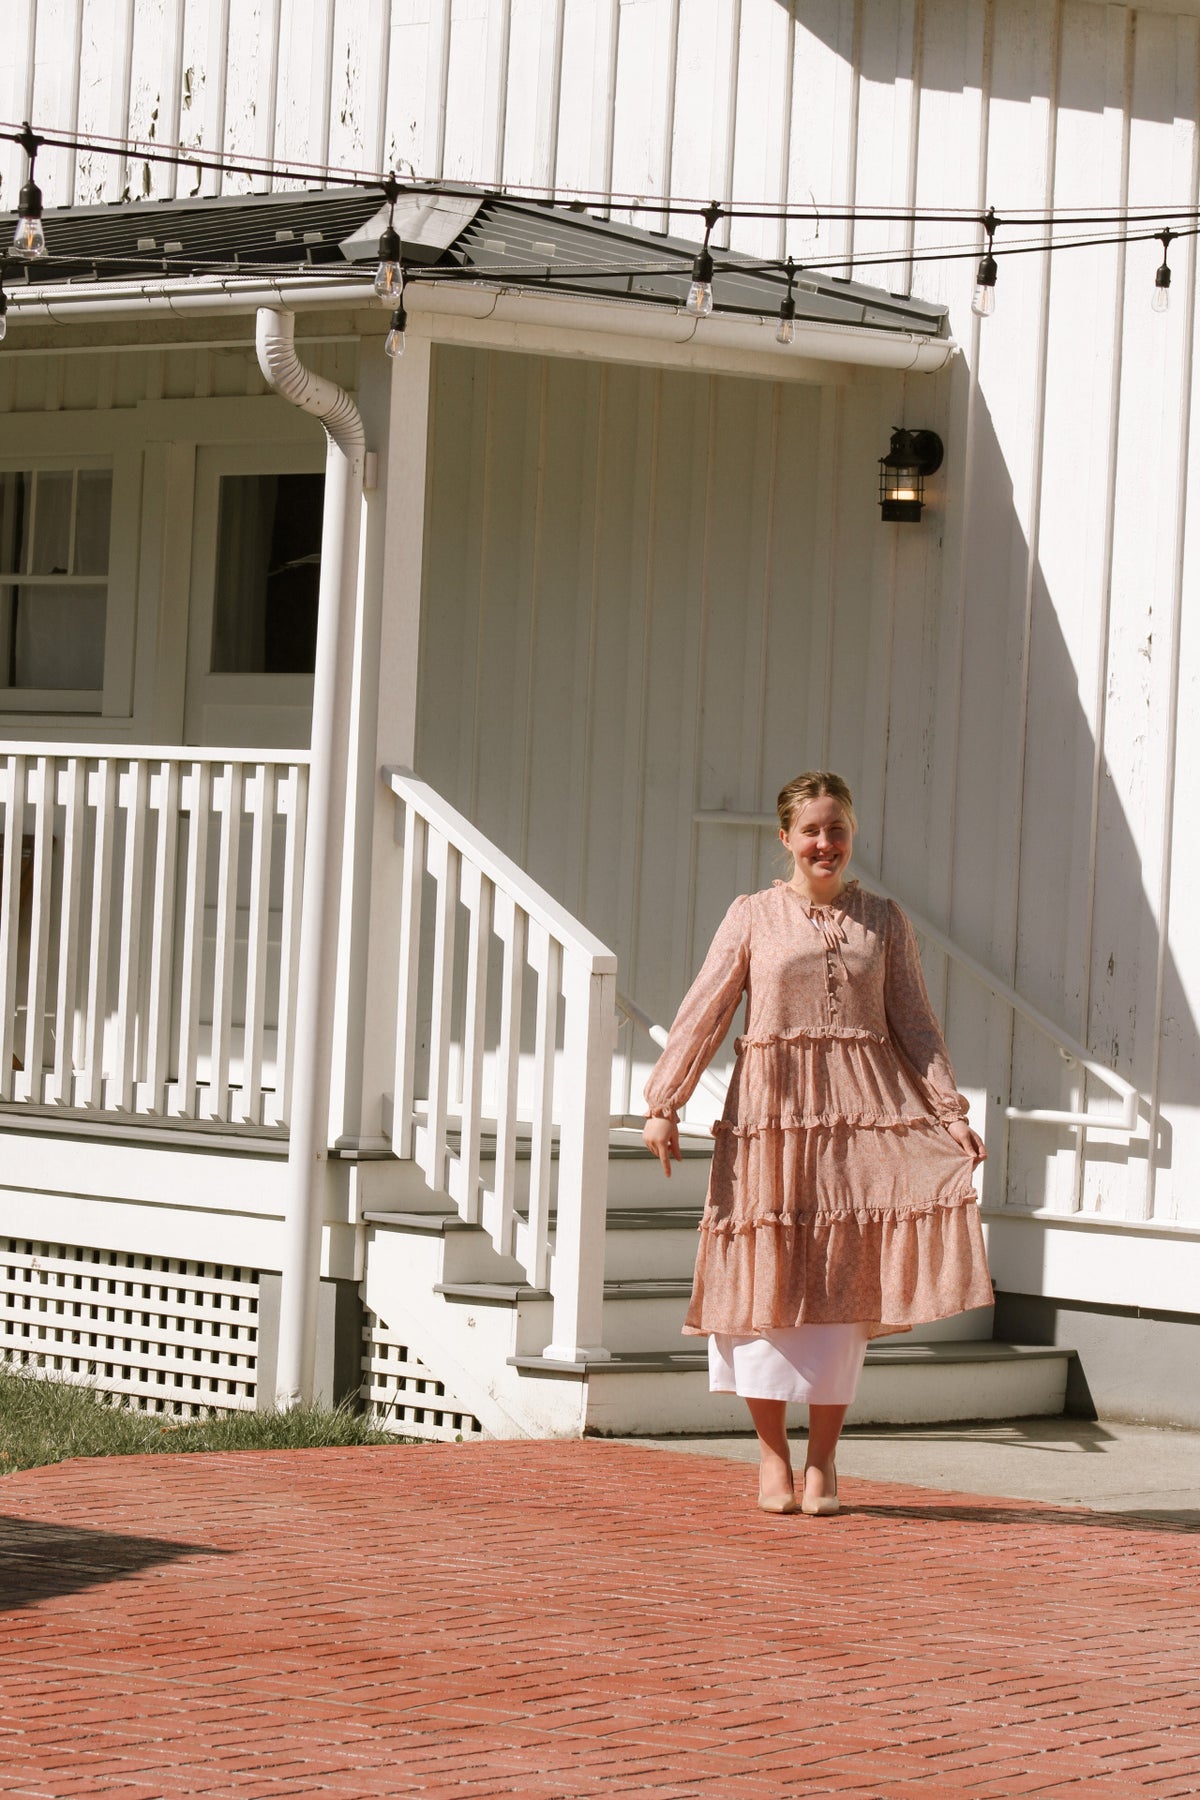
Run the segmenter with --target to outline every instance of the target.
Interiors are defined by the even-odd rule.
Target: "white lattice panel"
[[[0,1241],[0,1359],[61,1380],[75,1380],[134,1403],[141,1410],[187,1417],[210,1412],[255,1409],[258,1317],[258,1276],[251,1270],[173,1258],[2,1237]]]
[[[402,1436],[449,1441],[483,1434],[479,1421],[455,1399],[416,1354],[374,1314],[367,1309],[364,1320],[361,1398],[378,1426]]]

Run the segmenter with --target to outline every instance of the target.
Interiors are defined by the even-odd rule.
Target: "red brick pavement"
[[[413,1796],[441,1800],[517,1795],[529,1800],[765,1800],[834,1794],[841,1800],[1010,1800],[1034,1794],[1081,1800],[1166,1800],[1200,1793],[1200,1537],[1170,1523],[847,1481],[838,1520],[765,1517],[752,1507],[753,1472],[727,1461],[594,1442],[473,1445],[78,1461],[0,1482],[0,1792],[10,1796],[139,1800]]]

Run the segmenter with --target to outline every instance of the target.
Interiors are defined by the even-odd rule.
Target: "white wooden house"
[[[434,1435],[719,1428],[694,1341],[679,1337],[714,1089],[692,1102],[688,1161],[668,1189],[638,1147],[639,1090],[655,1044],[729,899],[777,873],[772,796],[801,767],[839,768],[859,801],[858,873],[909,908],[988,1159],[981,1182],[997,1309],[872,1349],[858,1416],[893,1419],[1028,1415],[1071,1405],[1196,1424],[1200,1333],[1200,974],[1189,913],[1200,797],[1185,775],[1198,720],[1192,379],[1200,0],[1131,7],[1080,0],[287,0],[277,9],[117,0],[16,0],[0,58],[0,119],[38,131],[49,262],[4,270],[8,330],[0,349],[0,1343],[5,1354],[176,1410],[361,1390],[402,1429]],[[946,448],[918,524],[881,521],[877,469],[896,426],[937,431]],[[384,355],[389,313],[371,287],[386,170],[397,170],[408,279],[406,354]],[[686,314],[687,255],[717,199],[715,311]],[[986,207],[999,215],[995,314],[970,310]],[[775,340],[785,256],[801,265],[794,343]],[[155,161],[175,143],[275,176]],[[2,145],[0,203],[15,208],[26,156]],[[1150,307],[1170,224],[1171,307]]]

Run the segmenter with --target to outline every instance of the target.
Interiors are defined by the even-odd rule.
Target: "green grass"
[[[190,1421],[141,1412],[113,1403],[90,1387],[36,1378],[20,1370],[0,1367],[0,1473],[8,1473],[74,1458],[173,1452],[290,1449],[402,1443],[402,1439],[378,1429],[367,1416],[347,1409],[312,1406],[281,1412],[239,1413]]]

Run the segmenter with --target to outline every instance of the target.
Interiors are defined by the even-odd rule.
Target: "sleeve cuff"
[[[648,1107],[645,1115],[647,1119],[654,1118],[664,1119],[674,1124],[678,1122],[678,1111],[671,1106]]]

